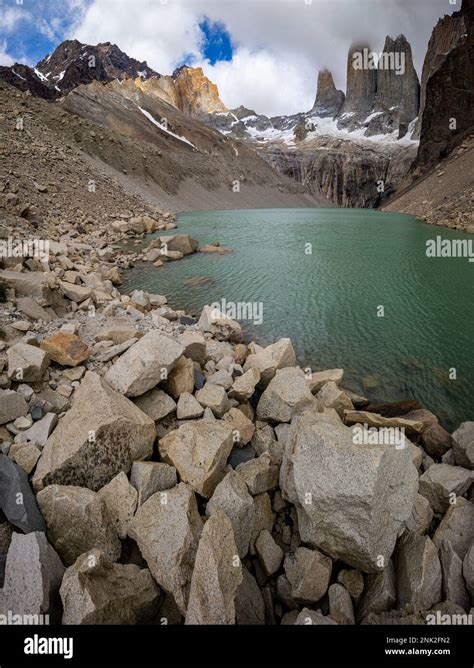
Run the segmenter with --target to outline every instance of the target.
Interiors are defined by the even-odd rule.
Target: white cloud
[[[386,36],[404,33],[412,45],[416,69],[420,75],[427,43],[438,17],[460,8],[442,0],[314,0],[309,4],[302,0],[178,0],[94,0],[83,12],[78,10],[78,21],[69,35],[87,43],[114,42],[129,55],[141,60],[147,60],[149,65],[163,74],[170,74],[185,55],[192,55],[219,88],[224,103],[231,108],[240,104],[270,115],[284,114],[307,110],[314,100],[318,70],[326,66],[333,72],[336,85],[345,90],[347,52],[352,40],[370,40],[373,50],[381,50]],[[202,35],[198,25],[204,16],[223,22],[231,34],[235,48],[233,60],[212,65],[202,61],[200,50]],[[80,0],[68,0],[72,3],[80,5]]]
[[[1,42],[0,45],[0,66],[6,66],[8,67],[14,64],[14,60],[7,52],[7,43],[5,39],[2,44]]]

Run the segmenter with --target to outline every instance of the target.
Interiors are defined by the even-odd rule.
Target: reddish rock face
[[[58,332],[58,333],[43,340],[41,347],[49,356],[51,360],[63,366],[69,366],[73,367],[78,365],[88,359],[90,352],[89,348],[76,335],[65,332]]]

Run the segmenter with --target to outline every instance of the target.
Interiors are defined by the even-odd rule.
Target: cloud
[[[314,101],[318,70],[326,66],[332,71],[338,88],[345,89],[348,47],[355,40],[368,40],[374,50],[381,51],[386,35],[405,34],[412,45],[416,69],[420,75],[427,44],[433,28],[440,16],[460,8],[461,0],[454,6],[444,0],[292,0],[240,0],[236,3],[224,0],[97,0],[67,0],[76,18],[66,34],[87,43],[113,42],[130,55],[140,60],[147,60],[149,65],[161,73],[168,74],[185,59],[201,65],[208,76],[218,84],[223,102],[231,108],[240,104],[270,115],[286,114],[307,109]],[[202,50],[204,36],[198,25],[206,18],[213,22],[221,22],[230,34],[234,50],[232,61],[211,63],[203,59]]]
[[[1,42],[0,45],[0,66],[6,66],[8,67],[14,64],[15,60],[7,53],[7,43],[5,39],[2,44]]]

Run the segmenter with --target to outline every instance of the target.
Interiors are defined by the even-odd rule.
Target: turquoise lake
[[[229,255],[197,253],[159,269],[143,262],[127,272],[125,290],[140,289],[167,295],[171,307],[184,309],[198,317],[203,305],[215,302],[258,302],[263,310],[262,324],[242,320],[246,341],[254,340],[265,345],[283,337],[291,337],[301,365],[316,370],[338,367],[345,369],[344,386],[375,401],[414,399],[434,412],[449,429],[455,429],[461,421],[474,419],[474,366],[473,343],[474,319],[474,265],[465,258],[430,258],[426,256],[426,241],[440,236],[444,239],[470,239],[469,235],[425,224],[410,216],[366,210],[330,209],[262,209],[184,213],[179,216],[177,233],[191,234],[202,245],[217,240],[234,251]]]

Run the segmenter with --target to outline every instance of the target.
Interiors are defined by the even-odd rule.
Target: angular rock
[[[443,594],[445,600],[458,605],[466,611],[470,609],[470,599],[463,576],[463,562],[453,549],[449,541],[444,541],[440,547],[439,552],[443,583]]]
[[[203,388],[196,392],[196,400],[202,405],[211,409],[213,413],[216,417],[221,417],[230,409],[229,401],[223,387],[210,383],[206,383]]]
[[[255,509],[253,500],[248,491],[245,482],[239,474],[231,470],[217,486],[213,494],[206,507],[206,515],[210,516],[214,512],[219,508],[225,512],[232,525],[236,546],[240,557],[245,557],[249,550],[249,544],[253,537],[255,517]]]
[[[474,422],[464,422],[452,435],[454,455],[457,466],[462,466],[469,469],[474,469]]]
[[[432,464],[419,479],[419,493],[425,497],[429,502],[432,509],[436,513],[444,514],[455,499],[465,493],[472,483],[474,479],[474,474],[470,471],[459,466],[451,466],[447,464]]]
[[[246,360],[244,366],[244,371],[254,368],[260,372],[260,380],[257,386],[265,388],[275,375],[277,370],[287,367],[296,367],[296,356],[290,339],[286,338],[282,338],[277,342],[254,354],[249,355]]]
[[[194,493],[188,485],[182,483],[165,492],[159,492],[150,497],[138,510],[129,527],[128,535],[135,540],[156,582],[173,597],[180,611],[184,615],[188,606],[189,590],[200,536],[202,529],[202,520],[199,514]]]
[[[56,413],[48,412],[45,416],[36,422],[27,430],[22,434],[27,440],[35,442],[38,446],[43,447],[45,446],[50,435],[58,422],[58,417]]]
[[[135,513],[137,507],[138,495],[137,490],[129,482],[125,473],[121,472],[110,481],[109,483],[99,490],[98,495],[104,501],[112,524],[116,531],[119,538],[125,539],[127,535],[128,526]]]
[[[355,605],[360,599],[364,590],[364,579],[362,574],[360,571],[351,569],[352,570],[343,569],[338,574],[337,581],[344,586],[351,596]]]
[[[235,605],[236,623],[239,625],[265,625],[265,606],[262,594],[258,585],[255,579],[244,566],[242,572],[243,578],[237,590],[235,598]]]
[[[450,542],[453,548],[460,558],[464,559],[472,540],[474,540],[474,504],[468,501],[462,497],[458,497],[453,505],[450,506],[437,528],[432,540],[439,549],[442,543],[446,541]]]
[[[28,413],[28,405],[23,396],[18,392],[11,390],[6,390],[0,389],[0,425],[2,425],[13,421],[20,416],[26,416]]]
[[[205,332],[209,332],[219,341],[230,341],[236,343],[241,343],[243,339],[242,329],[240,324],[234,320],[221,313],[219,309],[212,306],[206,305],[203,309],[198,324],[198,328]]]
[[[421,437],[423,448],[430,456],[437,458],[441,457],[453,446],[451,435],[437,422],[433,422],[426,427],[423,431]]]
[[[18,443],[12,445],[8,453],[10,458],[15,462],[29,475],[34,468],[41,454],[40,449],[36,447],[36,445],[32,443]]]
[[[160,591],[147,568],[141,569],[135,564],[122,565],[110,562],[99,549],[93,549],[79,557],[66,571],[61,585],[60,592],[64,610],[62,623],[66,625],[73,624],[136,624],[149,622],[157,612],[160,596]]]
[[[255,368],[251,368],[242,375],[236,378],[229,392],[229,398],[235,398],[237,401],[244,402],[251,398],[255,391],[256,386],[260,380],[260,371]]]
[[[401,449],[379,445],[357,445],[353,443],[351,429],[336,423],[328,416],[316,414],[305,414],[292,421],[280,474],[280,485],[284,497],[297,507],[300,534],[303,542],[323,550],[331,556],[365,572],[379,571],[392,554],[397,536],[412,512],[418,485],[418,476],[407,448]]]
[[[49,286],[49,278],[47,274],[40,272],[28,272],[6,271],[0,271],[0,280],[5,282],[8,286],[14,289],[16,297],[29,297],[40,300],[49,305],[52,301],[52,292]]]
[[[331,369],[318,372],[312,373],[311,379],[307,379],[308,385],[312,394],[317,394],[322,387],[327,383],[331,381],[338,385],[342,382],[344,373],[343,369]]]
[[[162,389],[155,388],[134,400],[134,404],[144,413],[154,421],[156,422],[161,420],[176,410],[176,402],[167,394]]]
[[[168,376],[183,353],[183,346],[171,338],[156,331],[150,331],[123,354],[108,371],[105,376],[105,380],[116,390],[129,397],[140,396],[157,385]]]
[[[156,433],[153,421],[141,411],[130,401],[115,391],[93,372],[87,372],[80,386],[76,391],[73,405],[50,437],[44,449],[33,478],[33,487],[38,490],[49,484],[74,484],[86,487],[96,491],[105,485],[120,471],[129,472],[133,461],[151,456]]]
[[[284,555],[282,550],[272,537],[268,530],[264,529],[259,535],[255,543],[255,550],[264,571],[268,578],[279,570]]]
[[[359,620],[362,620],[370,614],[377,614],[391,610],[395,606],[397,597],[395,573],[394,565],[391,559],[386,568],[382,571],[378,573],[372,573],[367,576],[365,593],[357,610],[357,616]]]
[[[44,533],[40,532],[32,532],[26,535],[14,533],[7,556],[4,586],[0,591],[0,615],[7,615],[9,610],[13,615],[49,615],[52,623],[58,622],[59,600],[58,592],[64,572],[64,568],[57,553],[48,542]],[[23,624],[29,623],[24,620]]]
[[[255,431],[255,427],[252,421],[247,418],[242,411],[237,408],[232,408],[223,416],[223,421],[227,423],[232,430],[233,434],[233,441],[235,445],[245,446],[251,441]]]
[[[195,381],[194,372],[194,364],[192,360],[184,356],[179,358],[164,385],[165,389],[174,399],[178,399],[183,392],[193,393]]]
[[[323,386],[316,396],[317,401],[321,411],[325,408],[334,409],[342,419],[344,415],[345,411],[354,409],[352,403],[348,395],[336,385],[335,381],[329,381],[323,385]]]
[[[59,286],[61,290],[62,294],[70,300],[76,303],[80,303],[87,299],[91,297],[93,293],[92,287],[87,287],[82,285],[78,285],[62,281],[59,281]]]
[[[37,382],[41,381],[46,370],[49,365],[49,360],[48,356],[45,352],[34,346],[22,343],[18,343],[8,349],[7,353],[8,363],[8,377],[13,380],[25,382]]]
[[[395,557],[395,568],[397,581],[398,599],[398,606],[403,607],[408,604],[412,605],[416,610],[427,610],[441,601],[442,576],[440,563],[437,548],[428,536],[421,536],[412,534],[400,540]]]
[[[25,533],[37,531],[42,532],[46,531],[46,525],[37,504],[29,483],[28,478],[24,470],[10,459],[4,454],[0,454],[0,509],[11,524]]]
[[[194,331],[186,331],[178,337],[178,341],[184,348],[184,356],[201,365],[204,363],[206,356],[206,340],[200,332]]]
[[[138,506],[140,506],[157,492],[167,490],[177,485],[177,479],[176,470],[173,466],[160,462],[136,461],[132,466],[130,478],[130,483],[138,492]]]
[[[273,512],[270,497],[268,493],[263,493],[254,497],[253,496],[254,504],[254,519],[253,534],[250,543],[250,553],[255,555],[255,542],[262,530],[267,530],[271,533],[275,518]]]
[[[305,547],[299,547],[292,553],[287,554],[284,561],[284,569],[289,582],[291,586],[291,594],[294,599],[301,603],[309,603],[319,601],[326,592],[329,585],[332,569],[332,562],[330,558],[317,550],[312,550]]]
[[[298,368],[286,368],[288,369],[277,370],[275,376],[270,382],[263,393],[257,406],[257,415],[259,419],[274,422],[290,422],[294,416],[316,405],[303,372]]]
[[[408,519],[406,523],[406,531],[410,533],[423,534],[427,533],[432,521],[434,514],[429,502],[425,497],[420,494],[417,494],[411,516]]]
[[[211,497],[217,485],[225,475],[226,463],[233,445],[231,430],[222,421],[210,422],[202,421],[184,424],[161,439],[159,443],[159,451],[163,461],[174,466],[179,473],[182,480],[188,483],[197,492],[206,498]]]
[[[76,335],[66,332],[58,332],[58,333],[43,340],[41,344],[41,349],[45,351],[51,360],[62,366],[66,366],[75,367],[88,359],[90,354],[90,351],[86,344]]]
[[[350,594],[341,584],[335,583],[330,586],[328,590],[329,606],[329,616],[338,624],[355,624],[355,619],[353,606]]]
[[[104,500],[95,492],[85,488],[72,486],[51,485],[37,493],[37,501],[46,522],[48,538],[66,566],[72,565],[81,554],[96,547],[104,552],[108,559],[116,562],[121,552],[121,543],[113,526]]]
[[[160,237],[160,243],[166,245],[168,251],[178,251],[184,255],[192,254],[198,249],[198,241],[189,236],[190,235],[180,234],[179,235],[165,236]]]
[[[464,559],[463,564],[463,576],[469,593],[472,599],[474,599],[474,542],[473,542],[467,552]]]
[[[248,461],[239,465],[236,469],[240,476],[246,484],[249,491],[252,496],[257,495],[275,488],[278,486],[279,474],[279,465],[274,461],[269,453],[264,453],[259,457]]]
[[[220,509],[216,509],[204,526],[197,551],[194,570],[192,576],[188,607],[185,621],[186,625],[201,624],[209,624],[230,625],[235,623],[235,598],[237,590],[243,578],[241,562],[238,556],[231,523],[226,514]]]
[[[367,424],[368,427],[374,427],[379,428],[388,427],[405,428],[407,435],[418,434],[423,430],[423,422],[416,420],[410,420],[403,417],[398,417],[386,418],[376,413],[372,413],[367,411],[361,411],[349,410],[344,412],[344,420],[347,425],[360,424]]]
[[[192,394],[185,392],[179,398],[177,405],[177,416],[178,420],[196,419],[202,416],[204,412],[204,408],[199,403]]]

